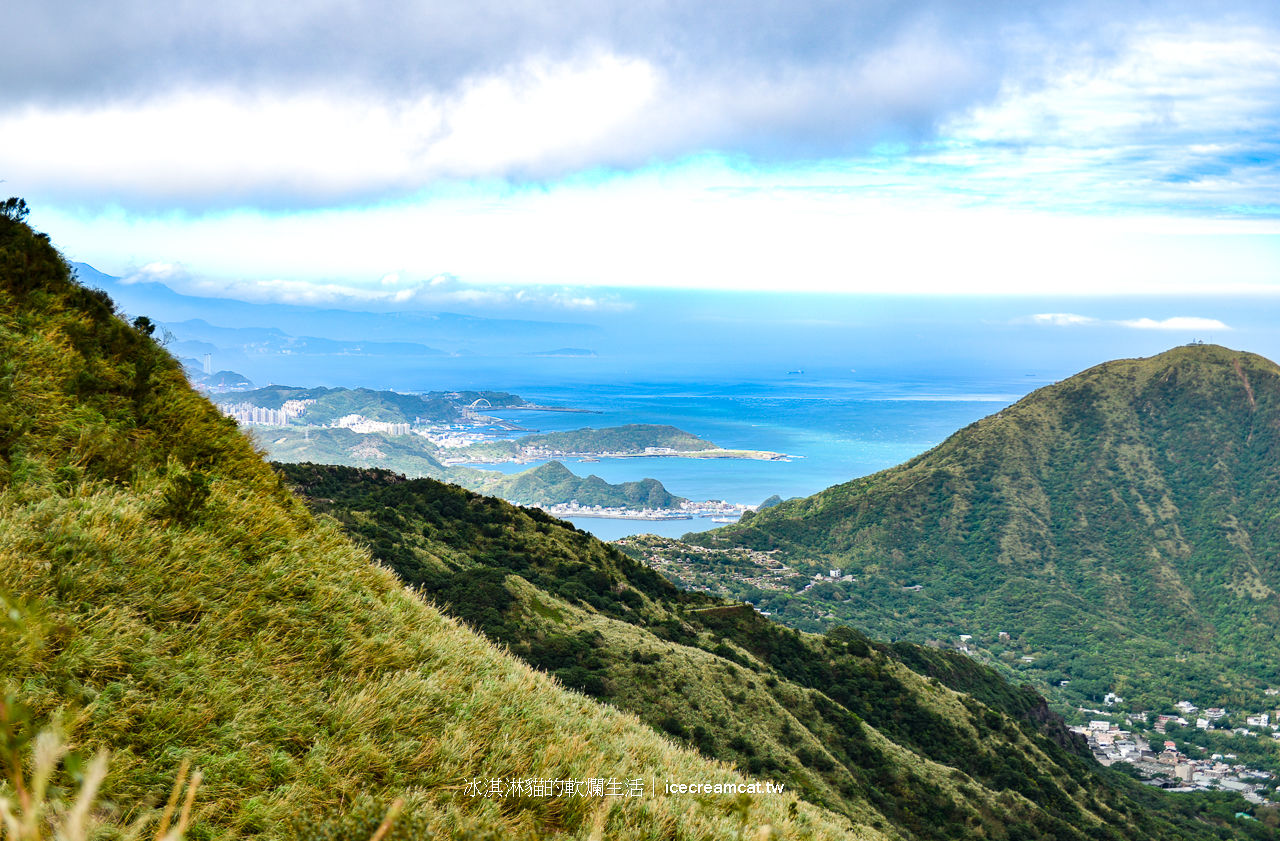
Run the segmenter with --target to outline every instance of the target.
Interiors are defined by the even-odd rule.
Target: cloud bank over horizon
[[[23,6],[0,37],[0,74],[23,82],[0,90],[0,128],[14,141],[0,157],[4,178],[26,182],[62,199],[146,209],[289,208],[405,196],[444,179],[552,180],[598,168],[624,170],[706,153],[738,155],[765,165],[856,157],[885,140],[916,145],[954,134],[963,146],[1079,148],[1126,141],[1183,148],[1213,136],[1214,117],[1231,116],[1233,132],[1246,121],[1259,142],[1276,122],[1279,13],[1271,4],[1239,1],[1215,6],[1211,15],[1183,2],[1101,3],[1031,2],[784,3],[766,0],[740,5],[592,2],[560,4],[555,12],[509,0],[462,3],[311,0],[268,9],[245,3],[208,5],[131,0],[91,8],[64,1]],[[1259,150],[1238,142],[1225,152],[1244,164]],[[1223,156],[1200,151],[1216,167]]]
[[[277,6],[124,0],[97,6],[55,0],[14,10],[0,36],[0,74],[20,82],[0,89],[0,176],[72,256],[116,272],[153,264],[185,264],[194,278],[226,278],[279,299],[336,296],[395,298],[376,289],[387,276],[461,278],[456,294],[501,296],[518,287],[646,286],[995,294],[1078,289],[1091,293],[1216,289],[1245,295],[1280,284],[1280,6],[1251,0],[1205,6],[1177,0],[1128,3],[992,0],[864,2],[754,0],[733,6],[584,0],[547,7],[515,0],[308,0]]]

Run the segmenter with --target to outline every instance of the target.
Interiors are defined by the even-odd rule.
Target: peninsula
[[[447,464],[519,463],[536,460],[580,458],[584,459],[654,457],[751,459],[760,460],[783,460],[788,458],[785,454],[766,451],[727,449],[671,425],[629,424],[623,426],[528,435],[513,439],[485,440],[458,446],[449,446],[456,440],[441,436],[437,443],[445,450],[441,459]]]

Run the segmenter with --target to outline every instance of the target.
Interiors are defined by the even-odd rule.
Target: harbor
[[[552,505],[535,506],[554,516],[566,519],[572,518],[607,519],[658,522],[702,520],[709,520],[713,523],[720,524],[737,523],[744,511],[755,511],[757,506],[731,503],[720,500],[712,500],[701,502],[683,502],[680,507],[663,509],[590,506],[579,505],[576,501]]]

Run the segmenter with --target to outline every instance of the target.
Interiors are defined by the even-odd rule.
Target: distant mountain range
[[[177,337],[182,355],[197,355],[213,351],[186,344],[197,341],[224,350],[252,348],[252,352],[334,353],[357,352],[380,355],[429,355],[447,353],[514,354],[539,352],[536,348],[589,341],[604,334],[602,328],[590,324],[484,318],[444,312],[362,312],[270,303],[253,303],[232,299],[187,296],[156,282],[129,283],[101,272],[86,263],[71,263],[81,283],[103,289],[127,312],[164,323]]]
[[[338,354],[376,356],[435,356],[446,355],[444,351],[413,342],[389,342],[345,341],[307,336],[294,337],[277,328],[244,327],[234,328],[213,326],[203,319],[192,319],[182,322],[159,322],[162,326],[180,339],[169,346],[171,351],[180,356],[198,357],[204,353],[221,354],[230,351],[246,354],[288,354],[301,355]]]
[[[594,357],[598,355],[594,350],[579,348],[562,348],[554,350],[522,353],[521,356],[544,357]]]

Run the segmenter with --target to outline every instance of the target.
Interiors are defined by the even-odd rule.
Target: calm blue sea
[[[788,461],[702,460],[672,458],[605,459],[595,463],[571,461],[565,465],[579,476],[594,474],[614,484],[649,477],[660,480],[670,492],[696,500],[718,499],[754,505],[775,494],[785,498],[806,496],[830,486],[896,465],[938,444],[956,430],[1015,401],[1044,382],[1027,376],[982,382],[851,382],[796,375],[767,382],[715,381],[547,386],[517,390],[528,402],[588,409],[599,414],[528,411],[491,412],[524,427],[545,432],[636,423],[671,424],[725,447],[787,453]],[[675,536],[716,527],[709,519],[657,523],[581,518],[574,523],[606,540],[642,532]],[[504,472],[524,471],[532,465],[499,465]]]
[[[279,382],[373,387],[407,391],[482,389],[514,392],[529,402],[591,410],[592,414],[531,411],[489,412],[527,428],[544,432],[635,423],[671,424],[725,447],[783,452],[792,457],[785,462],[659,458],[606,460],[596,463],[569,462],[566,466],[579,475],[595,474],[612,483],[652,477],[661,481],[671,493],[697,500],[717,499],[754,505],[775,494],[785,498],[808,495],[833,485],[895,465],[936,445],[958,429],[1071,372],[1019,370],[1000,363],[976,372],[957,365],[939,371],[828,368],[789,373],[786,364],[767,366],[694,357],[675,363],[641,363],[634,359],[604,358],[439,357],[422,359],[330,357],[319,373],[313,360],[273,357],[271,378]],[[580,518],[577,526],[610,540],[643,530],[673,536],[716,526],[709,519],[656,523]],[[504,472],[517,472],[531,465],[498,465]]]

